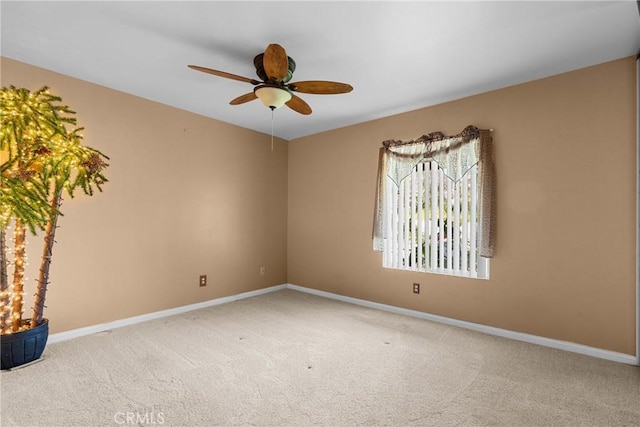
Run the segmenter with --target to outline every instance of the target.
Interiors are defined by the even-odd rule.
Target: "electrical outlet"
[[[262,266],[260,268],[260,275],[265,275],[266,273],[266,267]]]
[[[206,286],[207,284],[207,276],[205,275],[200,275],[199,280],[199,286],[202,287]]]
[[[420,292],[420,284],[418,283],[413,283],[413,293],[415,294],[419,294]]]

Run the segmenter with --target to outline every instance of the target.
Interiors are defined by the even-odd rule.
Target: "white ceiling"
[[[271,43],[279,43],[298,64],[292,82],[304,80],[331,80],[352,84],[353,92],[339,95],[299,95],[313,108],[313,114],[305,117],[285,107],[274,111],[274,134],[287,140],[436,104],[636,54],[640,49],[640,21],[636,1],[626,1],[442,2],[348,1],[344,2],[200,1],[155,2],[151,1],[105,2],[16,2],[1,1],[1,55],[10,58],[251,129],[271,134],[271,112],[258,101],[236,106],[229,105],[230,100],[253,89],[250,84],[209,75],[186,68],[189,63],[255,78],[253,58]]]

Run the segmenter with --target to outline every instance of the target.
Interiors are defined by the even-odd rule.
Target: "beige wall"
[[[628,58],[391,117],[291,141],[289,147],[288,279],[290,283],[477,323],[635,355],[635,195],[636,83],[634,58]],[[454,135],[470,124],[493,129],[497,178],[497,254],[491,262],[491,280],[478,280],[382,269],[380,254],[372,250],[371,233],[378,149],[385,139],[412,139],[437,130]],[[411,283],[421,282],[421,294],[413,295]]]
[[[47,313],[54,333],[288,282],[459,319],[630,354],[635,354],[635,60],[629,58],[420,110],[291,141],[276,140],[275,152],[270,152],[271,137],[3,58],[0,83],[36,89],[46,84],[77,112],[87,143],[111,156],[105,193],[65,201],[54,257]],[[384,139],[412,139],[429,132],[459,133],[467,124],[493,129],[498,181],[498,253],[491,263],[491,279],[484,281],[381,269],[381,255],[371,249],[371,227],[378,148]],[[40,242],[30,245],[31,269],[36,269]],[[209,275],[209,287],[197,287],[198,275]],[[410,293],[413,281],[423,284],[420,296]],[[258,274],[261,265],[268,267],[265,277]]]
[[[79,124],[85,127],[85,143],[106,153],[111,158],[104,191],[91,198],[80,196],[64,202],[54,252],[46,315],[50,320],[53,333],[235,294],[286,282],[287,166],[287,143],[278,139],[272,153],[270,135],[258,133],[7,59],[2,57],[1,83],[35,90],[46,84],[77,113]],[[31,269],[37,269],[40,241],[34,242],[29,246]],[[208,274],[208,287],[200,288],[197,282],[200,274]],[[260,266],[266,266],[266,276],[259,275]],[[38,277],[32,270],[29,277]]]

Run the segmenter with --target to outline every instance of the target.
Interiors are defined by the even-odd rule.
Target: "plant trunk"
[[[37,281],[37,287],[34,299],[33,313],[31,319],[31,329],[42,323],[47,289],[49,282],[49,273],[52,256],[52,252],[55,241],[55,236],[57,225],[58,214],[61,202],[61,191],[56,191],[51,201],[51,208],[54,213],[47,225],[44,237],[43,251],[39,273],[39,277]]]
[[[1,228],[0,233],[0,333],[5,333],[9,331],[10,323],[10,297],[7,266],[8,262],[7,255],[5,230]]]
[[[19,331],[22,325],[23,298],[24,284],[24,274],[26,258],[26,227],[18,220],[16,220],[14,234],[14,267],[11,316],[12,316],[11,329],[13,333]]]

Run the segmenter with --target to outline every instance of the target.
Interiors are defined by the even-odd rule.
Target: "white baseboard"
[[[369,301],[290,284],[285,286],[290,289],[366,307],[414,317],[493,335],[571,352],[631,365],[639,365],[638,360],[635,356],[592,347],[570,342],[552,339],[524,333],[512,331],[431,314],[427,313]]]
[[[346,296],[291,284],[283,284],[266,288],[179,307],[118,320],[106,323],[85,327],[50,335],[47,343],[54,343],[63,341],[152,320],[252,297],[284,289],[290,289],[344,302],[403,315],[414,317],[511,339],[539,345],[631,365],[639,365],[638,360],[635,356],[587,346],[575,343],[547,338],[454,319],[422,312]]]
[[[54,343],[109,330],[161,318],[175,315],[191,311],[244,299],[288,288],[286,284],[282,284],[262,289],[247,292],[193,304],[150,313],[109,322],[76,329],[50,335],[47,341],[49,343]]]

